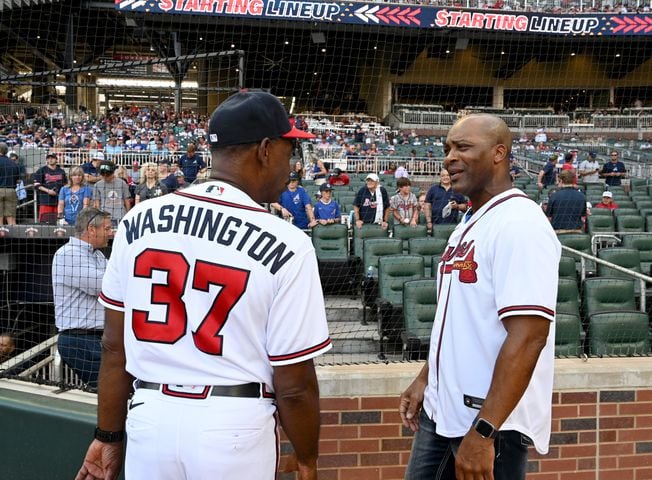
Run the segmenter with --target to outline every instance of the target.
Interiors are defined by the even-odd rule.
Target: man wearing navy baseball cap
[[[281,102],[265,92],[240,92],[223,102],[212,115],[208,132],[211,145],[212,168],[210,181],[137,204],[120,222],[103,282],[99,301],[106,307],[98,397],[98,420],[94,439],[76,479],[99,478],[117,480],[122,466],[124,440],[128,437],[124,478],[202,478],[275,480],[278,463],[278,429],[279,423],[294,449],[284,470],[298,470],[300,480],[316,480],[320,422],[319,389],[312,359],[331,348],[317,261],[310,237],[286,222],[270,214],[259,205],[277,201],[286,184],[294,138],[311,138],[310,134],[291,128]],[[150,222],[151,228],[139,229],[143,217],[169,220]],[[152,321],[165,314],[160,299],[170,312],[168,323]],[[237,438],[238,448],[219,438]],[[133,385],[134,391],[129,409],[128,400]],[[183,421],[178,421],[178,411],[183,411]],[[168,295],[157,299],[157,290]]]

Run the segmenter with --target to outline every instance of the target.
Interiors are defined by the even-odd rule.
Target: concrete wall
[[[628,358],[624,359],[565,359],[556,361],[551,449],[549,455],[541,456],[531,451],[528,480],[652,480],[652,358]],[[398,413],[398,395],[411,381],[421,367],[420,363],[320,367],[318,371],[321,392],[322,422],[320,449],[320,480],[379,480],[402,479],[413,436],[402,427]],[[0,380],[0,420],[3,426],[0,441],[3,463],[0,472],[2,480],[71,479],[77,470],[92,434],[94,424],[95,396],[81,392],[55,393],[55,388]],[[286,455],[292,448],[284,438],[280,450]],[[295,479],[294,473],[278,475],[279,480]]]

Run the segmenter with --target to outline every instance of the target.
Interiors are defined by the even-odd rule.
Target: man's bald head
[[[507,150],[507,158],[511,152],[512,140],[512,134],[506,123],[500,118],[494,115],[481,113],[479,114],[471,114],[462,118],[456,122],[456,125],[466,122],[470,122],[480,130],[483,134],[487,135],[492,142],[497,145],[504,145]]]

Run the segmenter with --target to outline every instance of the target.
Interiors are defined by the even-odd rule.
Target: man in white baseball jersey
[[[283,188],[293,147],[292,139],[313,137],[290,126],[284,107],[274,96],[263,92],[239,92],[222,103],[212,115],[209,125],[213,172],[211,181],[139,204],[120,221],[99,300],[107,308],[99,382],[98,421],[95,436],[76,479],[116,479],[121,468],[122,441],[125,431],[129,439],[125,467],[127,479],[274,479],[278,463],[278,420],[294,448],[300,480],[316,480],[319,427],[319,394],[312,358],[331,348],[315,255],[309,236],[261,208],[259,203],[276,201]],[[127,401],[132,383],[136,390],[127,409]]]
[[[473,207],[451,235],[438,272],[438,306],[433,327],[428,361],[410,387],[401,395],[399,411],[405,426],[416,432],[406,476],[409,480],[434,479],[479,479],[516,480],[525,478],[528,446],[532,441],[538,452],[547,453],[551,426],[551,404],[554,356],[554,324],[560,245],[548,221],[538,206],[519,190],[511,187],[509,157],[512,141],[509,129],[503,121],[491,115],[471,115],[457,122],[450,131],[446,140],[444,167],[449,171],[454,190],[470,198]]]

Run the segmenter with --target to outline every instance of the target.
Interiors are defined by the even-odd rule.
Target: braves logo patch
[[[463,283],[477,283],[477,272],[478,264],[474,260],[474,241],[460,243],[457,247],[449,247],[442,257],[442,263],[440,270],[440,274],[449,274],[456,270],[459,272],[459,281]]]

